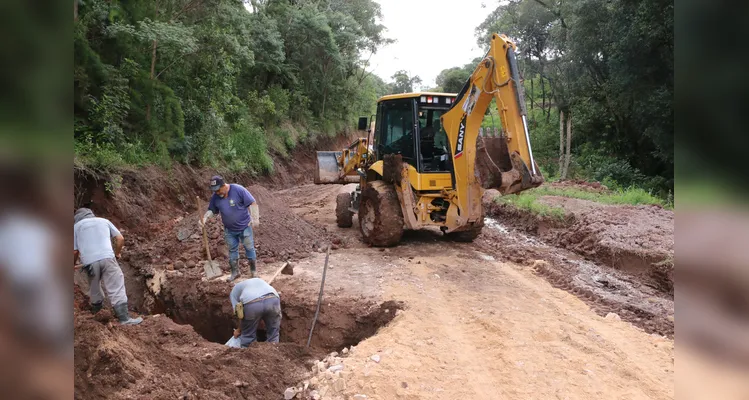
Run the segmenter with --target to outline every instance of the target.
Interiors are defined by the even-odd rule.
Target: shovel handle
[[[204,224],[200,223],[200,225],[202,229],[203,241],[206,249],[206,253],[208,258],[208,261],[211,262],[212,258],[210,253],[209,246],[206,229]],[[202,222],[200,215],[200,211],[202,208],[200,199],[197,195],[196,198],[196,205],[198,209],[198,214],[199,222]]]

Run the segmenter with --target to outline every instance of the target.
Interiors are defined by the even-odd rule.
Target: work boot
[[[128,310],[128,306],[127,302],[123,302],[114,306],[113,307],[115,314],[120,322],[121,325],[135,325],[140,324],[143,320],[140,316],[134,319],[129,317]]]
[[[251,278],[255,278],[257,277],[256,268],[256,260],[249,260],[250,264],[250,270]]]
[[[96,314],[102,309],[103,303],[104,302],[99,302],[95,303],[91,303],[91,310],[92,314]]]
[[[229,263],[230,263],[231,271],[231,275],[229,279],[229,281],[233,281],[241,275],[241,273],[239,270],[238,264],[238,260],[230,260]]]

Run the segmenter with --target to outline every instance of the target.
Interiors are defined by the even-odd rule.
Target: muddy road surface
[[[407,232],[400,246],[384,249],[368,247],[361,242],[356,217],[353,228],[343,229],[335,227],[335,197],[342,187],[307,185],[279,192],[294,211],[306,221],[338,237],[342,247],[332,252],[327,282],[330,292],[373,298],[375,302],[398,301],[405,306],[392,321],[342,359],[343,369],[338,377],[327,372],[320,375],[322,392],[329,398],[352,398],[356,393],[379,399],[461,399],[528,399],[673,398],[673,340],[667,337],[672,333],[673,299],[614,269],[592,263],[567,250],[549,245],[540,240],[489,218],[481,238],[470,244],[450,242],[438,231]],[[319,282],[324,256],[320,253],[298,264],[299,276],[284,277],[284,285],[312,288]],[[569,275],[553,271],[561,262],[577,266]],[[599,280],[619,289],[597,296]],[[632,313],[639,327],[621,319]],[[629,310],[649,310],[651,318]]]
[[[214,398],[281,399],[293,395],[298,399],[673,399],[674,393],[673,294],[626,271],[604,265],[499,219],[489,218],[483,234],[473,244],[447,241],[437,229],[405,233],[400,245],[389,248],[370,247],[362,242],[356,217],[352,228],[337,228],[335,221],[335,200],[343,185],[304,185],[277,191],[256,190],[261,208],[261,226],[255,238],[259,248],[258,274],[267,279],[286,258],[294,262],[294,276],[280,275],[273,283],[281,295],[283,312],[280,346],[258,343],[243,351],[222,346],[231,334],[230,284],[219,279],[208,282],[202,277],[200,241],[191,229],[197,212],[178,214],[150,237],[132,242],[129,259],[123,262],[130,292],[141,291],[135,309],[148,316],[140,327],[120,327],[103,317],[86,314],[85,301],[77,291],[76,332],[76,387],[79,398]],[[321,311],[310,349],[304,349],[314,313],[328,244],[331,248]],[[219,262],[226,261],[217,225],[208,229]],[[76,280],[84,293],[86,284]]]

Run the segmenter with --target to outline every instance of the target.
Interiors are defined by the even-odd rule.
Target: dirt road
[[[133,310],[145,316],[143,325],[122,328],[102,312],[92,316],[87,307],[85,279],[76,276],[75,343],[76,396],[80,398],[229,399],[279,399],[293,386],[297,399],[615,399],[671,399],[674,392],[673,295],[646,280],[586,258],[543,237],[512,228],[511,218],[488,219],[482,235],[472,244],[447,241],[437,229],[405,233],[400,245],[386,249],[369,247],[361,241],[356,217],[352,228],[342,229],[335,225],[335,199],[343,185],[304,185],[277,191],[247,184],[261,207],[261,225],[255,232],[259,276],[267,278],[287,259],[295,263],[293,276],[280,275],[272,285],[280,292],[283,314],[280,345],[257,342],[248,349],[235,349],[224,346],[232,331],[232,312],[228,297],[233,283],[203,278],[203,243],[195,225],[199,212],[165,200],[144,205],[161,219],[146,228],[134,224],[127,233],[128,248],[121,261]],[[323,304],[309,350],[305,348],[317,299],[327,243],[332,245]],[[209,242],[216,260],[226,269],[228,255],[219,220],[208,223]],[[119,221],[132,219],[125,211]],[[105,203],[104,211],[119,203]],[[617,227],[626,227],[626,221],[618,220]]]
[[[338,375],[328,372],[321,374],[318,392],[325,398],[351,398],[358,393],[370,399],[499,399],[551,399],[637,399],[642,398],[665,399],[674,397],[673,340],[640,329],[615,317],[601,317],[575,296],[553,287],[529,267],[499,260],[481,249],[480,244],[461,244],[443,240],[439,231],[408,233],[400,246],[389,249],[368,248],[358,240],[358,226],[342,230],[335,226],[334,211],[335,197],[341,186],[315,186],[309,185],[279,192],[292,209],[305,220],[343,239],[342,247],[332,252],[325,299],[365,297],[377,302],[396,301],[405,304],[393,320],[343,358],[343,369]],[[318,253],[298,263],[295,277],[285,277],[277,282],[282,292],[299,291],[315,293],[325,255]],[[371,358],[379,354],[379,363]]]

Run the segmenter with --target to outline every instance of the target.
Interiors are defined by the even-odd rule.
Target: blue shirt
[[[251,301],[267,294],[272,293],[278,296],[277,291],[271,286],[263,280],[259,278],[251,278],[238,283],[234,286],[230,294],[230,300],[232,304],[232,309],[234,309],[237,303],[241,302],[245,304]]]
[[[249,226],[251,219],[248,207],[256,201],[247,189],[240,185],[236,184],[230,184],[230,188],[225,199],[214,193],[207,208],[215,214],[220,214],[223,223],[226,229],[236,232],[240,232]]]

